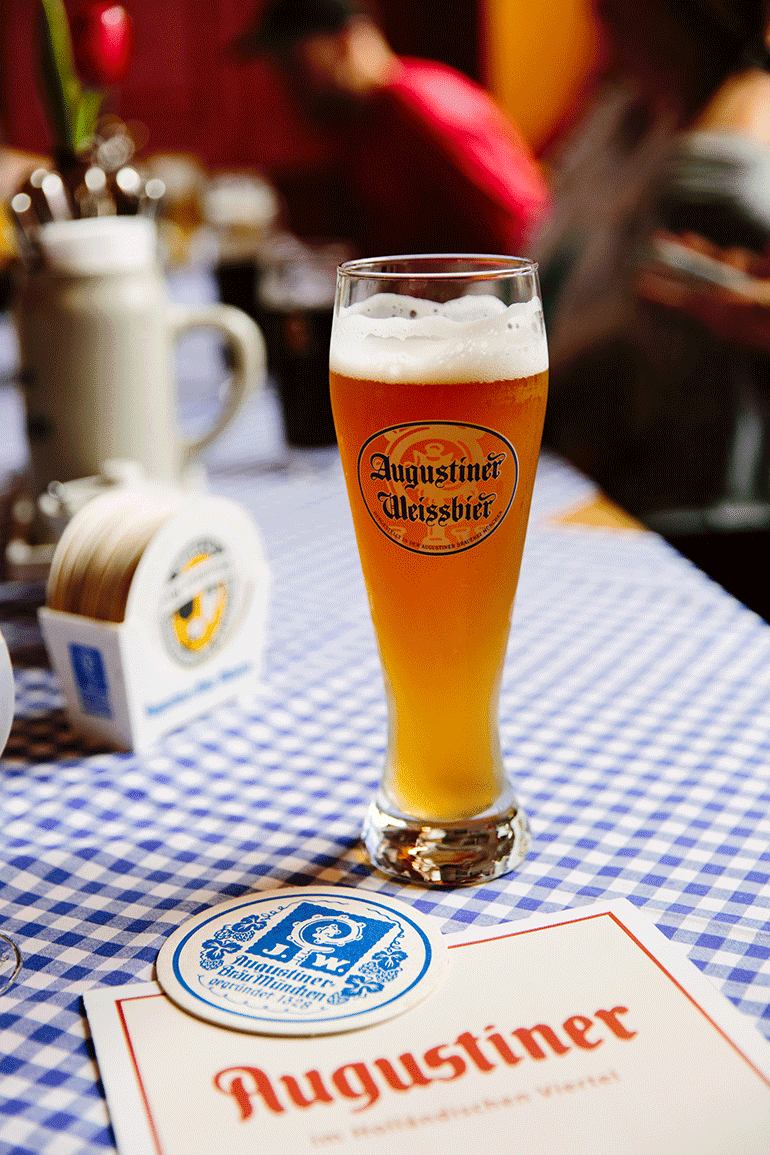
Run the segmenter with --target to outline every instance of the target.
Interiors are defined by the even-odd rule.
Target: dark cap
[[[267,4],[259,10],[253,22],[246,32],[235,41],[233,47],[244,55],[250,56],[287,46],[309,35],[338,32],[363,11],[363,6],[355,0],[268,0]]]

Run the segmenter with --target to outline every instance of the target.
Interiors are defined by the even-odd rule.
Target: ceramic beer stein
[[[242,311],[225,305],[182,306],[169,302],[164,276],[157,260],[157,229],[150,220],[128,215],[50,223],[40,228],[41,266],[24,274],[17,295],[15,316],[19,338],[34,491],[39,494],[53,481],[64,482],[101,473],[104,461],[119,458],[140,462],[147,477],[183,483],[199,453],[229,424],[248,392],[262,385],[265,370],[264,344],[260,330]],[[177,395],[173,364],[174,342],[184,330],[203,326],[222,331],[230,346],[234,366],[230,393],[212,427],[196,440],[187,440],[177,425]]]

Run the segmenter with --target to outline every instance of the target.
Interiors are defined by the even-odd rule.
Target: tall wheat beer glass
[[[339,268],[330,356],[331,397],[340,450],[385,681],[389,720],[384,775],[366,819],[363,837],[371,861],[386,874],[431,885],[462,885],[492,878],[517,866],[529,847],[528,823],[505,776],[498,727],[499,691],[544,419],[548,364],[536,265],[516,258],[444,255],[353,261]]]

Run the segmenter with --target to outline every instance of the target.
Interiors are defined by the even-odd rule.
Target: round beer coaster
[[[165,993],[182,1008],[211,1023],[255,1033],[292,1036],[329,1034],[366,1027],[403,1013],[426,997],[438,984],[446,967],[447,951],[441,932],[420,913],[388,896],[342,887],[283,888],[228,901],[195,916],[171,935],[158,954],[157,977]]]

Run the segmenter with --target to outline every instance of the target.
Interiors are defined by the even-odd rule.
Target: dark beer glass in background
[[[545,413],[548,365],[536,265],[522,259],[478,256],[425,256],[348,262],[339,268],[330,357],[330,386],[337,435],[386,686],[389,722],[384,774],[364,826],[364,842],[372,862],[387,874],[432,885],[462,885],[494,877],[517,866],[529,847],[528,823],[505,776],[498,727],[499,691]]]

